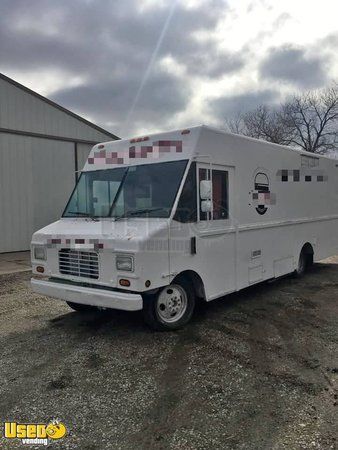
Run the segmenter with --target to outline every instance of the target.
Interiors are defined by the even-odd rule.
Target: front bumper
[[[99,307],[131,311],[141,310],[143,307],[143,302],[141,294],[126,293],[117,291],[98,289],[60,283],[32,278],[31,280],[31,284],[33,291],[39,294],[63,300],[87,305],[91,305]]]

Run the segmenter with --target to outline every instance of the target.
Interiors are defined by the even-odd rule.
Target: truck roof
[[[224,130],[205,125],[199,125],[184,129],[180,129],[157,133],[131,138],[105,142],[95,145],[92,149],[85,164],[84,171],[90,171],[124,166],[163,162],[186,159],[189,159],[194,156],[199,156],[197,143],[202,133],[210,134],[210,139],[212,139],[212,135],[224,135],[225,139],[228,138],[229,142],[250,142],[261,145],[262,147],[291,152],[296,152],[305,155],[319,158],[332,159],[327,156],[310,153],[294,147],[284,146],[257,139],[250,137],[230,133]],[[204,156],[208,151],[205,147],[203,150]]]

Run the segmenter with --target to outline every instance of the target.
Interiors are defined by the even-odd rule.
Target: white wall
[[[77,144],[78,164],[78,169],[80,172],[83,168],[90,152],[93,146],[91,145],[79,143],[80,144]]]
[[[75,143],[13,134],[0,131],[0,253],[29,249],[31,237],[33,232],[59,218],[74,186],[75,178]],[[47,102],[23,88],[0,76],[0,129],[39,134],[70,139],[100,142],[112,140],[112,138],[103,132]],[[78,169],[81,170],[92,146],[87,144],[77,143]]]
[[[74,153],[74,144],[44,139],[6,134],[0,134],[0,252],[20,251],[29,249],[31,235],[38,229],[59,218],[67,200],[74,186],[74,172],[75,168]]]
[[[110,137],[78,119],[53,106],[32,94],[3,79],[0,76],[0,127],[10,129],[70,138],[86,140],[97,142],[111,140]]]

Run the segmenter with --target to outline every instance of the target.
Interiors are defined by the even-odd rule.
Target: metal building
[[[81,169],[92,146],[99,142],[119,139],[114,135],[5,76],[0,73],[0,253],[25,250],[29,249],[32,232],[58,219],[74,186],[77,171]]]

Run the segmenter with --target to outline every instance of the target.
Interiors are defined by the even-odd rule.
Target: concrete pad
[[[29,271],[31,270],[30,255],[29,250],[24,252],[20,252],[6,253],[0,254],[0,275]]]

